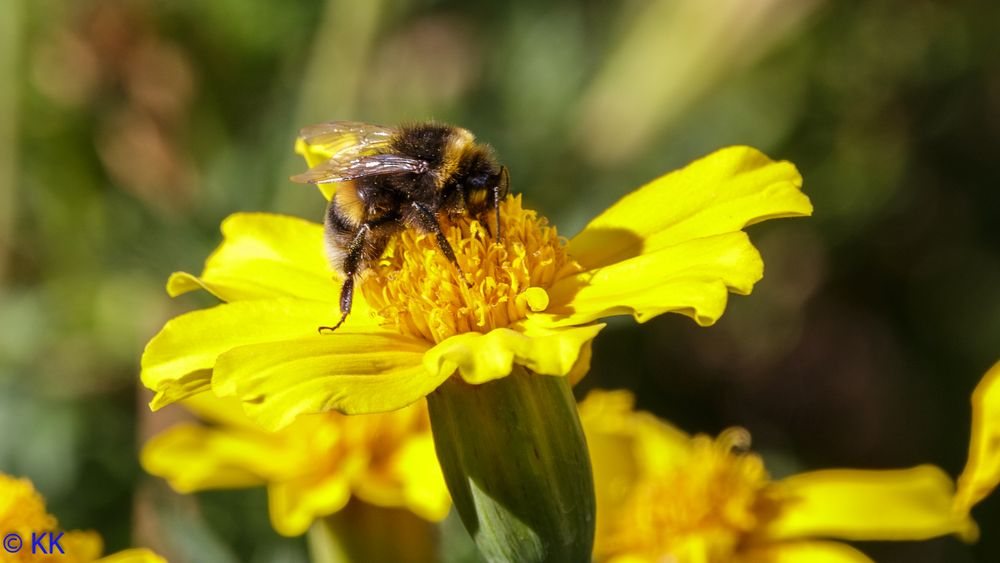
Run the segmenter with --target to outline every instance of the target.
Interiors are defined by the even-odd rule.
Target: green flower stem
[[[308,542],[311,563],[366,563],[372,561],[388,561],[406,563],[418,563],[436,560],[437,528],[406,510],[378,507],[353,499],[345,508],[332,515],[315,521],[309,531]]]
[[[517,365],[510,376],[481,385],[470,385],[454,376],[427,397],[436,449],[454,503],[466,527],[488,561],[583,563],[590,560],[594,535],[595,501],[590,461],[569,382],[563,377],[536,375]]]

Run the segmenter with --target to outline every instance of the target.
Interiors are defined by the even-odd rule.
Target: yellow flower
[[[0,550],[0,562],[25,562],[58,560],[70,563],[167,563],[164,559],[146,549],[129,549],[101,558],[103,543],[101,537],[94,531],[72,531],[60,532],[56,518],[46,512],[44,500],[29,480],[0,473],[0,532],[3,536],[3,546]],[[32,534],[38,536],[53,531],[52,537],[47,535],[38,543],[46,553],[32,546]],[[55,548],[50,542],[50,538],[55,538],[59,548]]]
[[[750,434],[741,428],[730,428],[715,439],[702,435],[691,437],[650,414],[633,410],[633,396],[625,391],[591,393],[579,407],[591,454],[597,494],[597,528],[594,552],[596,561],[622,563],[673,561],[678,563],[747,562],[761,563],[808,562],[869,562],[868,558],[850,546],[827,539],[868,540],[921,540],[954,533],[970,541],[979,533],[967,511],[998,485],[1000,470],[1000,363],[985,377],[974,398],[974,424],[970,459],[957,487],[942,470],[929,464],[901,470],[862,470],[840,469],[808,472],[772,481],[760,457],[749,452]]]
[[[428,520],[439,521],[449,513],[450,501],[435,453],[424,402],[390,413],[348,417],[334,412],[300,417],[294,423],[275,433],[264,432],[244,415],[238,402],[203,393],[185,400],[185,406],[213,425],[183,423],[167,430],[150,439],[141,452],[140,461],[148,473],[166,478],[174,489],[183,493],[220,488],[267,487],[271,520],[276,531],[288,537],[304,533],[315,520],[343,509],[352,496],[375,506],[405,508]]]
[[[1000,483],[1000,362],[996,362],[990,369],[976,388],[972,396],[972,426],[967,464],[959,478],[954,508],[957,514],[968,514],[972,507],[993,491]]]
[[[393,411],[428,395],[454,374],[473,385],[505,377],[519,364],[534,373],[579,379],[588,369],[591,341],[604,326],[593,321],[610,315],[632,314],[640,323],[665,312],[684,313],[702,326],[713,324],[724,311],[728,292],[747,295],[762,276],[762,258],[741,229],[762,220],[811,214],[798,171],[789,162],[775,162],[750,147],[731,147],[714,153],[646,185],[609,208],[567,242],[535,212],[523,209],[519,197],[508,198],[502,205],[504,244],[499,248],[479,223],[463,218],[443,226],[463,270],[473,277],[469,288],[430,237],[408,231],[392,240],[381,262],[362,276],[349,320],[333,335],[317,335],[317,328],[336,322],[340,284],[324,257],[322,227],[299,219],[269,214],[235,214],[223,222],[224,243],[209,257],[201,277],[176,272],[167,283],[171,296],[203,287],[226,303],[175,318],[147,345],[142,362],[142,382],[156,393],[150,407],[155,409],[211,388],[217,395],[237,397],[250,417],[271,431],[288,425],[300,414],[335,410],[349,414]],[[300,143],[299,148],[311,165],[323,160],[329,153]]]

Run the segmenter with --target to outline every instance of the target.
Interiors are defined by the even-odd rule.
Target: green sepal
[[[427,398],[437,454],[456,509],[483,555],[490,561],[579,563],[590,561],[594,536],[595,500],[592,473],[586,443],[569,383],[566,378],[534,374],[517,365],[509,377],[478,385],[471,385],[452,377]]]

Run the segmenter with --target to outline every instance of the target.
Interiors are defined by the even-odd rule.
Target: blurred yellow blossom
[[[44,500],[29,480],[0,473],[0,531],[4,536],[4,544],[0,554],[0,562],[28,562],[57,560],[69,563],[167,563],[164,559],[146,549],[129,549],[102,558],[103,544],[101,537],[94,531],[72,531],[60,532],[57,519],[46,511]],[[39,535],[51,531],[59,548],[52,547],[47,538],[40,542],[41,549],[33,549],[31,542],[33,534]],[[52,549],[51,553],[41,551]]]
[[[955,510],[960,514],[967,514],[973,506],[993,491],[1000,483],[1000,362],[996,362],[975,389],[972,398],[972,427],[968,460],[966,466],[958,480],[958,490],[955,503]]]
[[[179,492],[187,493],[207,489],[267,486],[271,523],[280,534],[292,536],[304,533],[315,520],[340,511],[352,497],[376,506],[406,509],[428,520],[437,521],[446,517],[451,504],[435,454],[424,402],[391,413],[357,416],[328,413],[299,417],[292,425],[273,433],[262,430],[246,417],[236,400],[218,399],[207,392],[188,398],[183,404],[211,424],[182,423],[153,437],[141,451],[141,464],[150,473],[164,478]]]
[[[962,475],[957,497],[953,481],[940,469],[929,464],[901,470],[862,470],[840,469],[808,472],[772,481],[759,455],[749,452],[750,436],[744,429],[730,428],[714,439],[704,435],[690,436],[650,414],[633,410],[633,396],[626,391],[592,391],[579,407],[592,458],[598,506],[595,559],[600,562],[753,562],[757,563],[870,562],[860,551],[828,538],[852,540],[921,540],[954,533],[970,541],[978,532],[967,512],[968,502],[952,508],[957,498],[967,498],[965,483],[979,491],[973,503],[997,485],[997,468],[984,469],[987,459],[995,461],[1000,455],[996,442],[984,447]],[[996,435],[998,418],[980,415],[977,436]],[[997,379],[995,367],[980,389]]]
[[[329,325],[337,314],[340,283],[324,257],[322,226],[298,219],[270,214],[236,214],[223,223],[224,242],[208,260],[201,277],[176,272],[167,283],[171,296],[203,287],[226,303],[173,318],[147,346],[142,361],[142,382],[156,393],[151,405],[154,409],[211,388],[217,395],[238,397],[252,419],[272,430],[288,425],[300,414],[335,410],[352,414],[390,411],[420,400],[455,374],[468,383],[479,384],[508,376],[517,364],[536,374],[581,377],[589,366],[590,342],[604,326],[593,322],[609,315],[632,314],[640,323],[665,312],[685,313],[702,326],[714,323],[723,314],[729,292],[748,294],[763,274],[763,262],[743,229],[766,219],[809,215],[813,208],[801,188],[801,176],[790,162],[774,162],[751,147],[730,147],[708,155],[633,192],[594,219],[583,231],[567,242],[535,212],[522,208],[520,196],[502,202],[503,246],[497,246],[480,223],[464,217],[442,225],[462,269],[473,277],[471,287],[460,281],[432,237],[408,230],[391,241],[381,261],[363,276],[350,318],[333,336],[317,335],[317,327]],[[331,147],[306,145],[301,139],[298,148],[312,166],[328,158]]]

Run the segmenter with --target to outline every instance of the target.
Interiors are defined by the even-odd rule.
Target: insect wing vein
[[[302,140],[316,151],[322,154],[328,154],[331,158],[342,153],[357,155],[374,152],[389,145],[397,131],[393,128],[353,121],[331,121],[305,127],[301,130],[299,135]]]
[[[317,165],[304,173],[291,177],[293,181],[303,183],[324,183],[341,182],[369,176],[392,174],[415,173],[422,173],[427,171],[427,163],[422,160],[395,154],[379,154],[356,156],[349,154],[341,153],[328,160]]]

